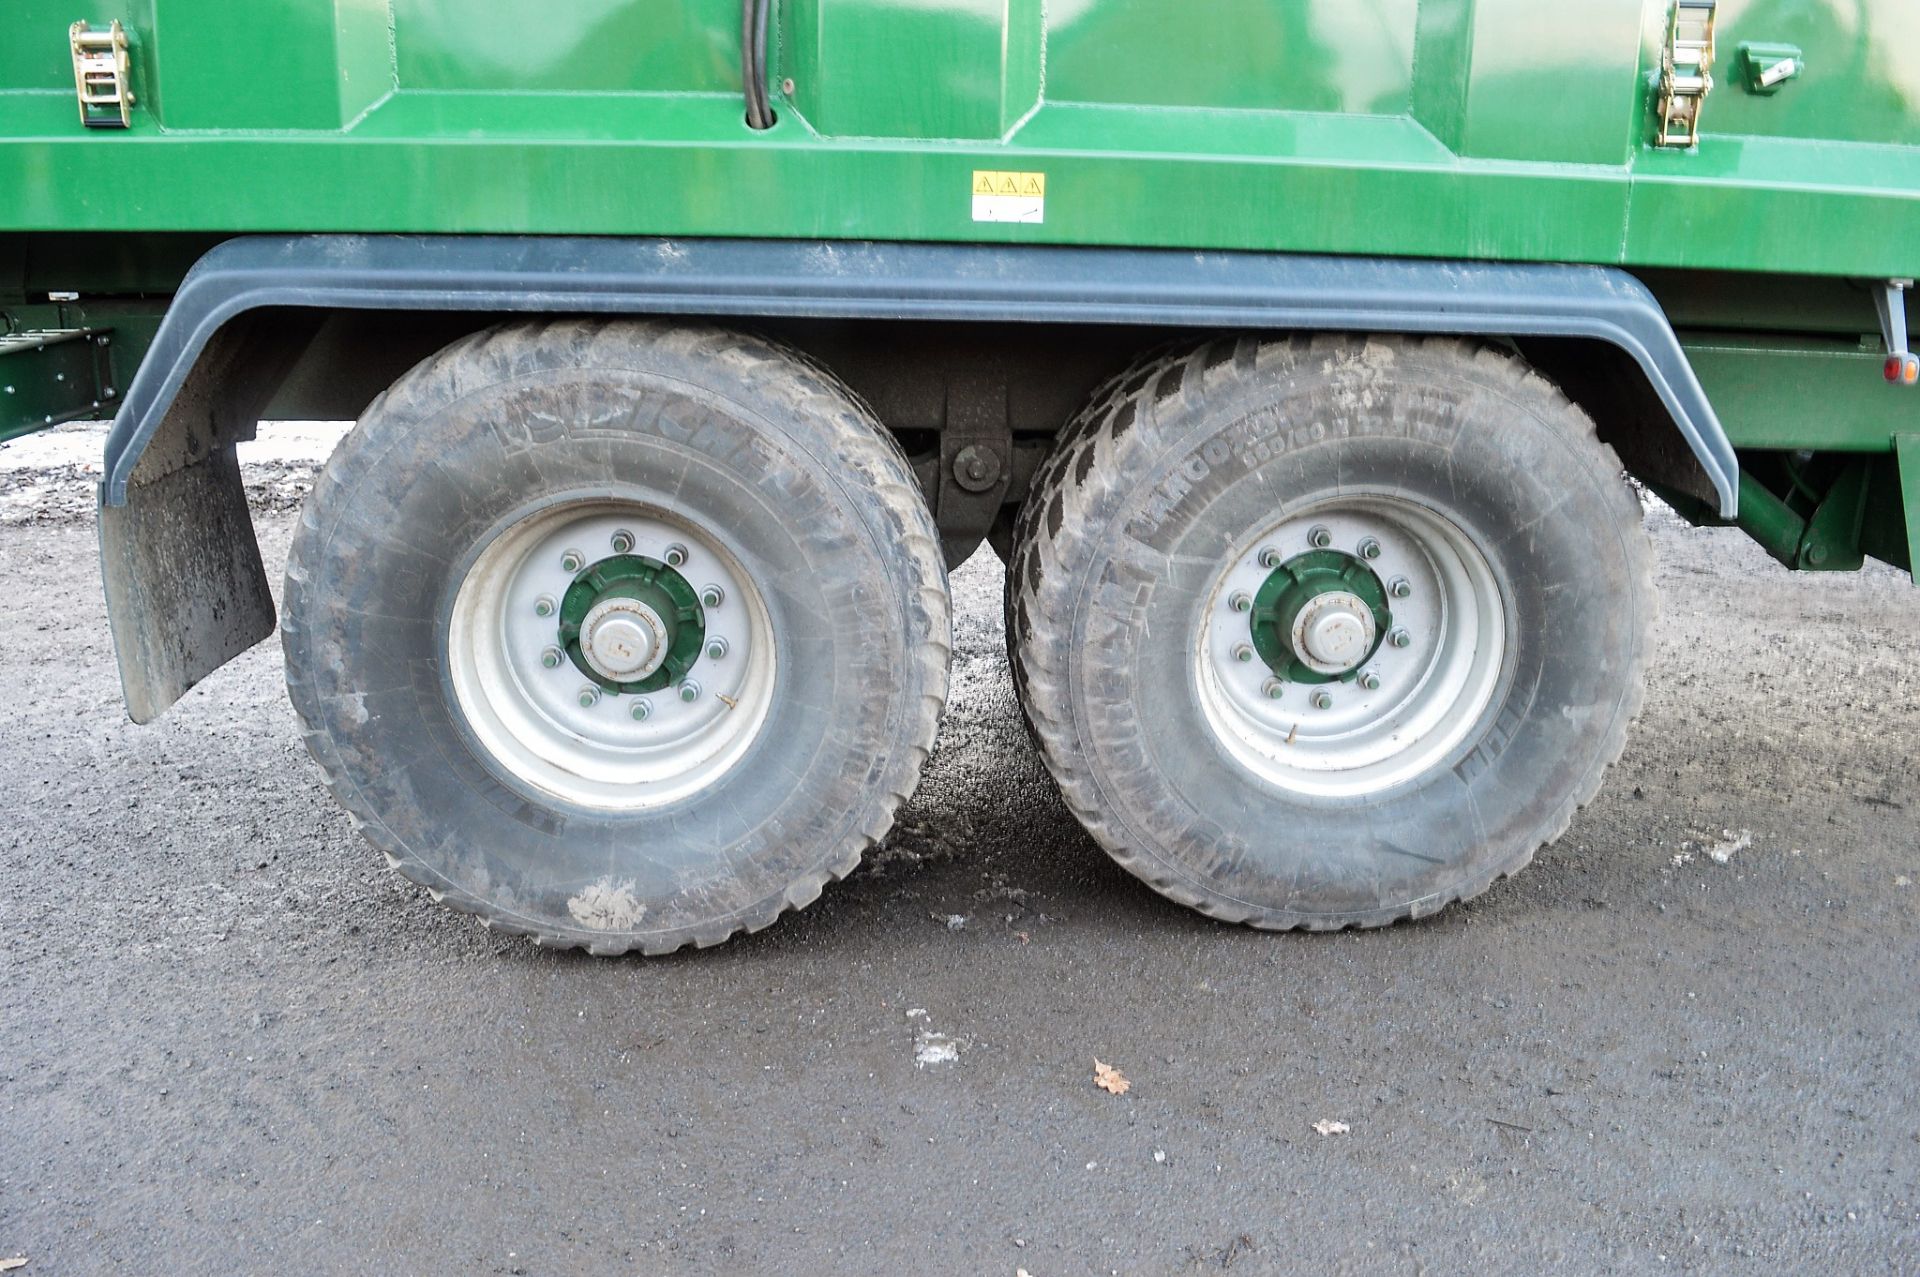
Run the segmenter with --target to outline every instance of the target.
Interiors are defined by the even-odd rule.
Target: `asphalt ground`
[[[937,752],[895,832],[850,879],[764,933],[665,959],[598,960],[491,934],[390,874],[329,799],[298,741],[275,642],[248,652],[148,728],[124,720],[100,594],[88,487],[99,438],[82,429],[0,451],[0,1257],[25,1256],[24,1277],[70,1273],[823,1273],[1540,1272],[1920,1272],[1920,1116],[1913,1054],[1920,923],[1915,662],[1920,593],[1894,571],[1794,577],[1731,531],[1697,531],[1651,512],[1664,603],[1647,712],[1603,794],[1523,875],[1433,919],[1365,934],[1269,935],[1218,925],[1158,898],[1112,864],[1062,807],[1021,726],[1004,663],[998,564],[985,552],[958,573],[955,688]],[[270,570],[277,575],[324,430],[270,433],[247,473]],[[1130,1079],[1124,1096],[1094,1085],[1096,1057]]]

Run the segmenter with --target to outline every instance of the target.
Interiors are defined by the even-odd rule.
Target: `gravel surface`
[[[1912,1056],[1920,933],[1914,662],[1920,593],[1894,572],[1792,577],[1733,532],[1693,530],[1651,513],[1665,605],[1647,714],[1600,799],[1522,876],[1432,920],[1367,934],[1274,937],[1215,924],[1161,900],[1113,866],[1066,813],[1028,744],[1003,664],[999,566],[985,553],[958,572],[955,690],[938,751],[892,838],[849,880],[763,934],[667,959],[596,960],[489,934],[388,873],[329,800],[297,741],[276,642],[254,649],[145,729],[125,722],[104,621],[89,510],[98,431],[69,430],[0,452],[0,804],[0,1258],[26,1256],[25,1277],[56,1273],[1079,1273],[1540,1270],[1913,1272],[1920,1268],[1920,1111]],[[270,436],[248,469],[269,566],[276,576],[323,431]],[[1124,1095],[1094,1085],[1096,1057],[1131,1081]]]

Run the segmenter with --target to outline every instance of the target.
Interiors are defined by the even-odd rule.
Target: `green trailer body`
[[[1920,362],[1907,347],[1912,279],[1920,274],[1920,7],[1902,0],[1082,0],[343,0],[129,1],[116,10],[12,0],[0,26],[0,441],[68,420],[119,415],[102,492],[106,573],[130,703],[145,720],[275,623],[231,461],[260,416],[358,416],[408,366],[498,319],[535,312],[664,313],[759,325],[852,383],[909,458],[950,562],[989,538],[1004,552],[1058,434],[1102,378],[1154,342],[1328,330],[1457,334],[1501,349],[1560,388],[1632,473],[1694,521],[1736,523],[1790,569],[1920,568]],[[1581,318],[1602,294],[1627,299],[1651,337]],[[1295,615],[1342,591],[1273,580]],[[667,299],[646,257],[701,264]],[[602,268],[598,293],[563,284]]]

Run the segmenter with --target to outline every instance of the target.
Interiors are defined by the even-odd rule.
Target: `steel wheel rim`
[[[1487,556],[1464,530],[1440,514],[1401,495],[1346,496],[1293,514],[1243,545],[1205,598],[1191,670],[1204,720],[1227,754],[1262,782],[1308,797],[1345,798],[1375,794],[1412,780],[1433,768],[1465,741],[1493,704],[1508,645],[1506,600]],[[1316,551],[1349,556],[1376,579],[1389,613],[1364,658],[1340,674],[1312,673],[1315,682],[1292,679],[1267,662],[1275,641],[1256,642],[1252,602],[1275,577]],[[1367,629],[1358,607],[1328,592],[1329,606],[1352,615],[1352,624],[1330,630],[1348,638]]]
[[[455,593],[447,627],[446,661],[455,699],[481,749],[512,777],[564,802],[601,810],[644,810],[680,801],[717,782],[744,756],[766,723],[775,679],[775,642],[763,592],[736,556],[716,534],[670,512],[636,502],[601,500],[571,503],[535,512],[501,530],[474,558]],[[685,631],[658,590],[640,599],[587,607],[571,652],[563,635],[570,590],[593,589],[611,564],[647,563],[659,581],[676,575],[697,600],[699,652],[681,674],[648,644]],[[685,592],[674,586],[673,601],[684,602]]]

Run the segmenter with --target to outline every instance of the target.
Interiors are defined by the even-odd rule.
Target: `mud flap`
[[[102,573],[122,685],[130,716],[137,724],[154,720],[202,678],[274,632],[277,615],[248,510],[234,444],[227,443],[195,462],[128,491],[126,505],[101,507],[99,530]]]

